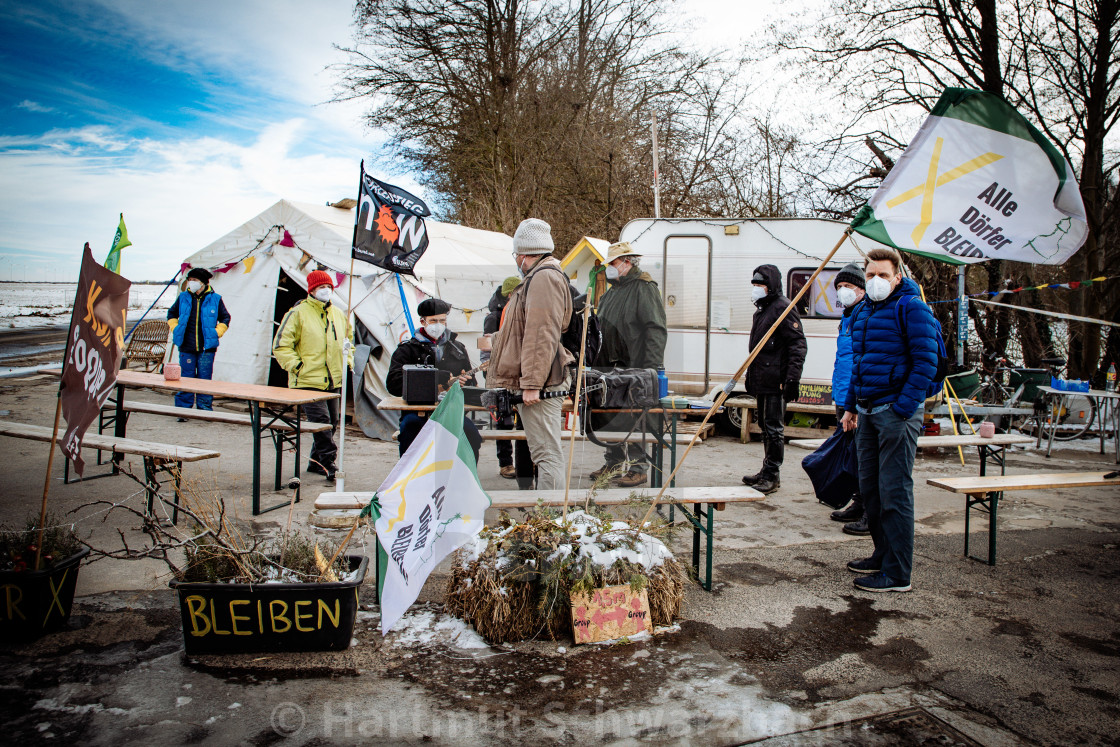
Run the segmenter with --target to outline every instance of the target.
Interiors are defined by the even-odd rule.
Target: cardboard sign
[[[652,631],[647,591],[643,588],[640,593],[634,593],[628,585],[597,588],[589,594],[573,593],[571,597],[572,619],[575,644],[600,642],[638,634],[644,631]]]

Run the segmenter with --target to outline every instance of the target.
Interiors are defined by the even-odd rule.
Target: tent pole
[[[351,308],[353,284],[354,260],[352,255],[351,260],[350,273],[347,277],[348,288],[346,317],[347,321],[346,338],[343,344],[343,368],[339,420],[339,437],[338,458],[336,464],[335,492],[345,492],[345,478],[344,455],[346,408],[349,383],[347,362],[352,346],[351,335],[349,331],[352,327],[351,316]]]
[[[729,396],[737,380],[744,375],[750,365],[791,311],[795,309],[798,302],[813,285],[817,277],[854,230],[849,226],[845,231],[841,238],[824,259],[768,330],[759,342],[754,347],[744,362],[724,387],[705,415],[700,425],[695,432],[685,452],[668,478],[664,480],[663,485],[639,525],[644,525],[649,521],[668,487],[673,481],[688,455],[704,430],[704,426]]]

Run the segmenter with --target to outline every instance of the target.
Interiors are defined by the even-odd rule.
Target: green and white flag
[[[484,514],[491,502],[479,483],[473,449],[463,433],[464,399],[461,387],[455,383],[378,490],[371,505],[376,516],[375,529],[384,553],[381,557],[380,601],[382,634],[386,634],[416,599],[428,576],[446,556],[477,536],[483,526]]]
[[[1086,212],[1071,168],[1054,145],[1003,99],[993,94],[951,87],[945,91],[923,125],[882,184],[851,224],[856,232],[896,248],[957,264],[1003,259],[1046,264],[1061,264],[1082,246],[1087,236]]]
[[[118,227],[115,234],[111,248],[104,264],[106,268],[120,275],[120,262],[121,250],[126,247],[132,245],[128,238],[127,231],[123,218],[123,213],[121,213]]]

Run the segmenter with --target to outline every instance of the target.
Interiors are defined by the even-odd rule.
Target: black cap
[[[197,279],[207,285],[214,275],[205,268],[197,267],[190,270],[187,275],[188,279],[192,278]]]
[[[858,263],[852,262],[843,267],[836,275],[833,282],[835,288],[841,282],[847,282],[861,289],[865,289],[865,273]]]
[[[430,298],[423,301],[418,305],[417,310],[418,315],[423,318],[447,313],[451,310],[451,306],[447,303],[440,299]]]
[[[751,280],[752,284],[766,285],[768,287],[770,286],[765,276],[760,272],[756,270]]]

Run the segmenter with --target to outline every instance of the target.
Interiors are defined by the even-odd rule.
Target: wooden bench
[[[985,562],[994,567],[996,560],[996,543],[998,516],[998,504],[1003,492],[1010,491],[1109,486],[1120,488],[1120,478],[1107,478],[1103,472],[1077,472],[1071,473],[1031,474],[944,478],[929,478],[927,484],[949,491],[966,494],[966,515],[964,549],[965,556],[981,562],[986,560],[969,555],[969,514],[974,505],[980,511],[989,513],[988,557]]]
[[[479,429],[483,441],[520,440],[526,440],[525,430],[511,430]],[[598,439],[608,442],[641,441],[643,436],[642,432],[636,431],[632,433],[618,432],[602,432],[596,431],[595,434]],[[566,443],[570,440],[572,431],[562,431],[561,439],[562,443]],[[575,437],[577,441],[584,441],[589,440],[585,434],[576,431]],[[653,440],[654,436],[646,434],[647,440]]]
[[[251,425],[251,417],[247,414],[220,411],[178,407],[153,403],[133,401],[126,401],[122,409],[127,413],[139,413],[178,417],[195,420],[241,425]],[[331,429],[330,423],[315,423],[308,421],[301,421],[300,430],[307,433],[314,433]],[[266,424],[262,422],[262,428],[290,432],[294,431],[292,425],[279,421],[274,421]],[[115,413],[115,405],[107,403],[101,411],[106,414]],[[111,421],[107,417],[103,424],[108,425]]]
[[[661,502],[681,511],[693,528],[692,567],[703,588],[710,591],[712,582],[714,523],[714,512],[724,510],[729,503],[744,503],[764,500],[766,495],[746,486],[674,487],[666,490]],[[373,493],[324,493],[318,497],[310,521],[320,527],[340,528],[352,526],[360,511],[368,505]],[[564,490],[502,490],[488,492],[492,508],[501,510],[542,506],[555,508],[563,506]],[[636,493],[640,500],[652,500],[657,494],[657,490],[606,489],[594,492],[593,500],[599,506],[632,504]],[[582,491],[569,491],[569,509],[582,507],[584,498]],[[699,568],[702,535],[705,539],[706,572],[702,579]]]
[[[917,448],[956,447],[977,447],[979,455],[979,475],[986,475],[987,464],[989,460],[1000,467],[1001,475],[1005,469],[1005,450],[1007,446],[1033,444],[1034,438],[1018,434],[997,434],[987,439],[975,434],[961,435],[917,436]],[[827,439],[801,439],[789,441],[789,444],[794,447],[814,451],[824,444]]]
[[[756,399],[752,397],[730,397],[723,402],[724,408],[737,408],[741,410],[741,430],[740,437],[741,443],[749,443],[750,433],[761,433],[761,428],[753,422],[752,410],[757,409]],[[812,404],[796,402],[790,402],[785,405],[786,412],[796,412],[835,416],[835,406],[831,405]],[[796,438],[812,438],[818,435],[819,429],[787,426],[783,430],[787,437]]]
[[[87,433],[83,438],[83,447],[107,451],[120,455],[128,454],[142,457],[145,467],[145,487],[147,495],[147,512],[152,514],[155,499],[160,486],[157,476],[160,471],[166,472],[172,476],[175,489],[172,523],[176,523],[181,485],[181,467],[183,462],[193,462],[219,457],[221,452],[184,446],[150,442],[127,438]],[[52,439],[52,429],[48,427],[0,420],[0,435],[50,443]],[[69,481],[69,459],[64,466],[64,480],[67,484],[80,481]],[[117,469],[114,464],[114,472],[93,477],[107,476],[116,473]],[[59,438],[63,435],[64,431],[60,431]]]

